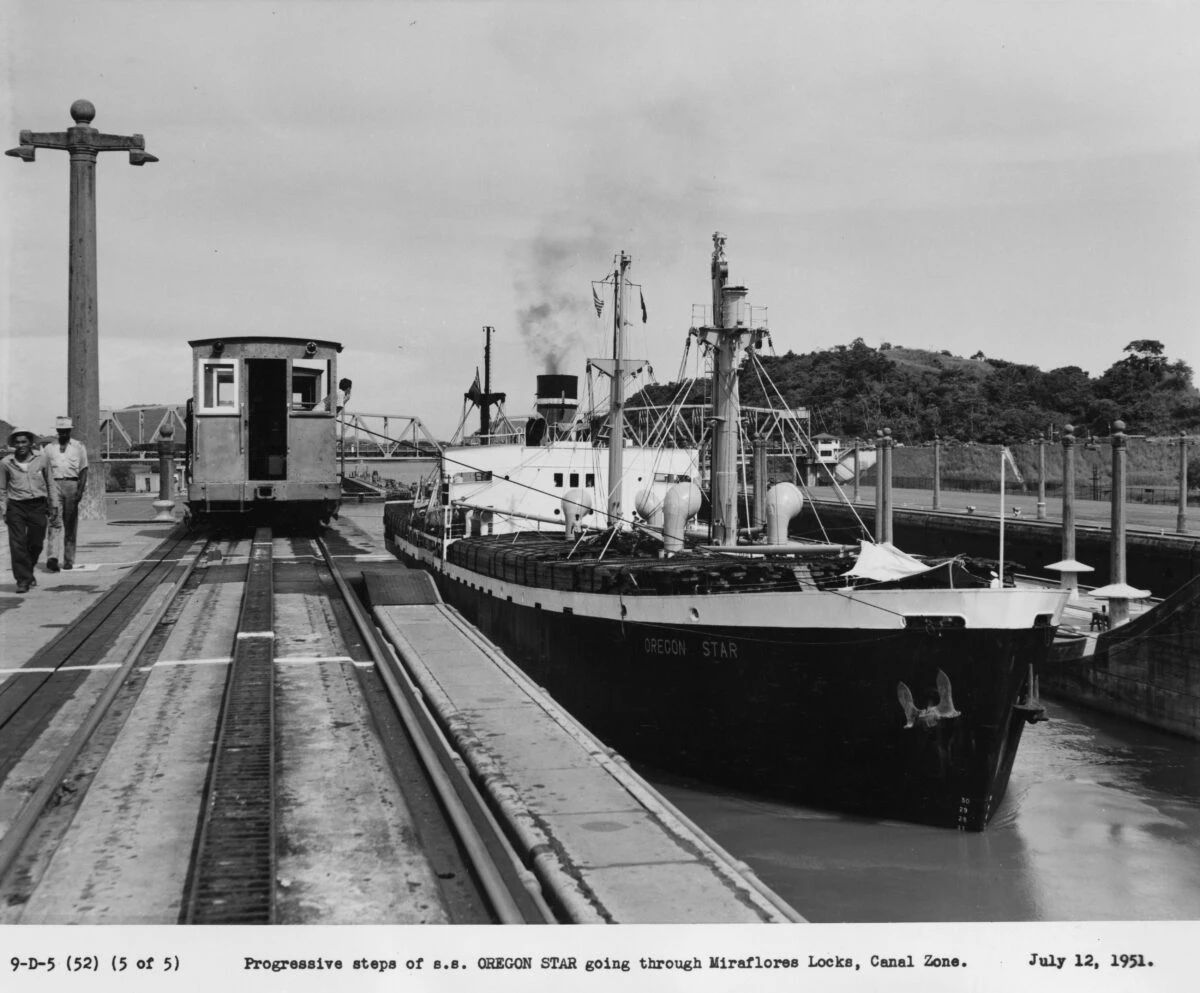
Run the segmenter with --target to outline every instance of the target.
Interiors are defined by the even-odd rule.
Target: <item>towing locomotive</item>
[[[190,340],[193,360],[193,393],[186,407],[186,465],[187,517],[194,526],[220,522],[258,524],[301,530],[316,530],[338,514],[342,488],[337,469],[337,358],[342,349],[341,343],[281,337],[249,336]]]

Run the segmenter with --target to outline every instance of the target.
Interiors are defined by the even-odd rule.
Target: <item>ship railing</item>
[[[736,306],[735,316],[735,325],[747,330],[768,330],[768,307],[743,302]],[[692,304],[692,328],[715,327],[712,305]]]

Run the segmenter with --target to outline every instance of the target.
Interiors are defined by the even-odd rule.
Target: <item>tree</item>
[[[1141,339],[1130,342],[1123,350],[1132,354],[1136,357],[1147,360],[1163,355],[1165,350],[1163,345],[1160,341],[1149,339]]]

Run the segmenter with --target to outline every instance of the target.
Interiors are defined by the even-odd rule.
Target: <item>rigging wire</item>
[[[849,500],[832,471],[828,466],[822,463],[839,497],[848,506],[858,523],[861,530],[868,540],[872,540],[869,532],[854,504]],[[761,365],[761,360],[758,356],[751,353],[752,362],[761,382],[765,376],[765,383],[770,385],[781,406],[786,410],[786,402],[775,385]],[[807,443],[815,451],[811,440],[796,423],[795,429],[799,437]]]

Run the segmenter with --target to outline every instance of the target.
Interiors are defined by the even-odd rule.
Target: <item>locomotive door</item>
[[[287,377],[287,359],[246,359],[247,383],[247,471],[249,480],[286,480],[288,409],[290,393]]]

